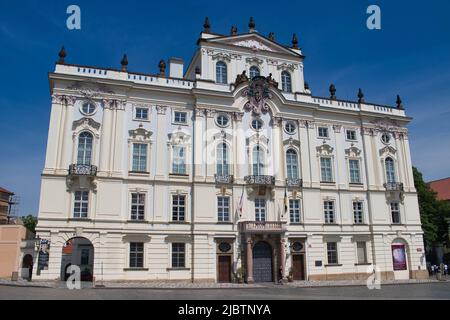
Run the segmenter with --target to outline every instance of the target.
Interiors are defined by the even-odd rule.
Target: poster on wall
[[[405,246],[400,244],[398,245],[394,245],[392,246],[393,258],[393,265],[394,271],[403,271],[407,270],[406,251]]]
[[[38,260],[38,274],[40,274],[40,271],[44,270],[48,270],[49,259],[50,247],[50,241],[48,240],[41,240],[40,244]]]

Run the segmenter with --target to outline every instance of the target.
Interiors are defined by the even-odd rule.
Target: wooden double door
[[[300,281],[305,280],[305,271],[304,256],[303,254],[299,254],[297,255],[293,255],[292,258],[292,266],[293,276],[293,280]]]
[[[219,255],[218,258],[218,282],[221,283],[230,283],[231,281],[231,261],[232,257],[229,255]]]

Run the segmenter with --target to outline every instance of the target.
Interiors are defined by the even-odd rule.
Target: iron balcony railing
[[[246,222],[241,222],[240,225],[240,231],[244,233],[275,233],[282,232],[286,231],[285,225],[283,222],[275,221],[248,221]]]
[[[298,178],[288,178],[287,177],[286,182],[287,187],[296,188],[302,188],[303,186],[303,180]]]
[[[274,176],[262,175],[252,175],[250,176],[246,176],[244,179],[245,183],[249,185],[269,186],[274,186],[275,184],[275,178]]]
[[[69,175],[72,176],[88,176],[95,177],[97,174],[98,169],[96,166],[90,165],[84,165],[74,164],[70,166],[69,171]]]
[[[404,184],[402,183],[392,182],[388,182],[390,183],[385,183],[384,186],[387,191],[399,191],[403,192],[404,190]]]
[[[215,177],[216,184],[232,184],[234,180],[234,176],[232,175],[230,175],[216,174]]]

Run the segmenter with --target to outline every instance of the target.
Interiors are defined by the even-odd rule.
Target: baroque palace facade
[[[185,70],[183,60],[175,58],[169,60],[169,73],[163,60],[159,63],[160,74],[152,75],[128,71],[128,61],[125,55],[119,69],[91,67],[65,63],[66,51],[62,49],[54,72],[49,74],[52,97],[52,105],[45,167],[42,177],[38,232],[41,243],[38,261],[34,269],[34,279],[57,279],[67,277],[69,265],[79,265],[83,280],[178,281],[230,282],[242,278],[248,282],[267,282],[290,278],[302,280],[367,279],[375,268],[383,280],[427,277],[423,238],[417,197],[413,179],[407,125],[410,121],[398,97],[396,106],[384,106],[365,102],[363,92],[359,91],[357,101],[339,100],[332,84],[328,98],[313,96],[304,78],[304,59],[295,34],[291,46],[277,44],[273,32],[266,37],[257,32],[252,18],[247,32],[239,35],[233,26],[230,35],[214,34],[207,19],[192,60]]]

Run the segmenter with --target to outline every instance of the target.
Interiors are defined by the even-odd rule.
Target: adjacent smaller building
[[[438,200],[446,201],[446,202],[450,203],[450,177],[448,178],[442,179],[430,182],[429,184],[430,188],[436,192]]]

